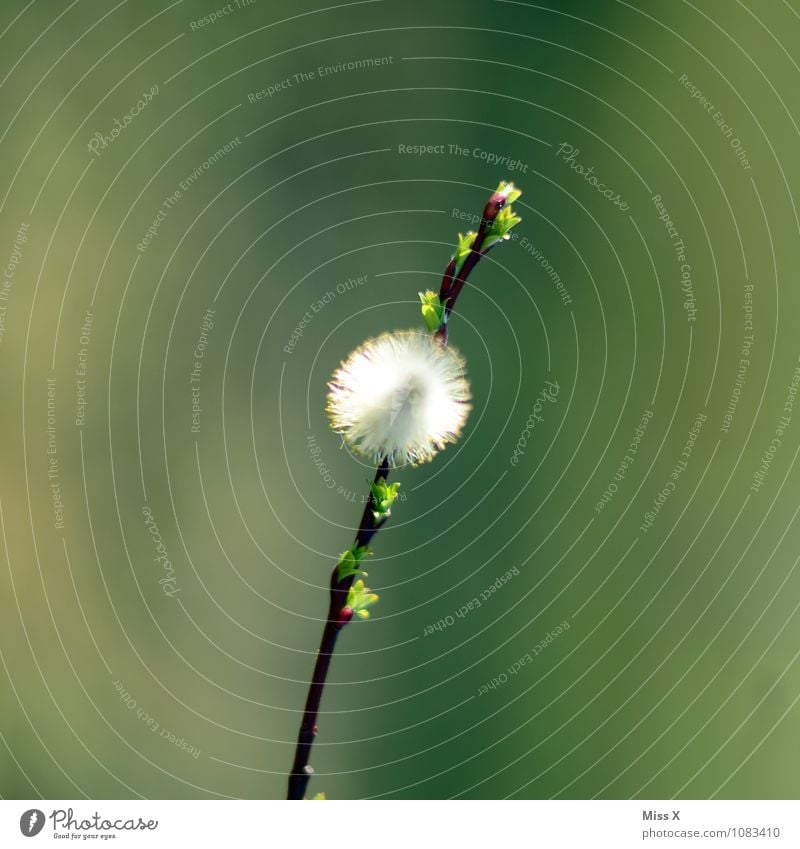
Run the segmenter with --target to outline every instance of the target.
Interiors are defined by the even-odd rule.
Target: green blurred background
[[[281,797],[328,598],[325,589],[334,557],[349,545],[370,471],[341,448],[324,415],[325,382],[335,365],[364,338],[386,329],[420,326],[417,291],[437,284],[456,238],[502,178],[523,188],[517,237],[480,264],[459,304],[450,339],[467,359],[476,404],[463,439],[429,465],[399,472],[404,496],[374,547],[369,583],[382,595],[373,619],[343,632],[325,695],[310,789],[333,798],[796,797],[798,793],[798,456],[800,432],[796,273],[800,252],[797,204],[800,5],[792,3],[669,3],[356,2],[324,7],[311,2],[76,2],[5,3],[1,12],[2,96],[0,505],[2,509],[0,791],[4,797]],[[535,406],[547,380],[559,384],[556,400]]]

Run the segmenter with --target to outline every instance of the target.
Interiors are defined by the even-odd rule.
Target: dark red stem
[[[339,580],[337,563],[331,576],[328,614],[316,660],[299,733],[294,762],[288,783],[288,800],[304,800],[307,786],[313,771],[309,764],[310,753],[317,730],[317,718],[331,660],[339,633],[352,617],[352,612],[346,606],[348,592],[355,579],[355,574]],[[452,259],[446,268],[440,287],[440,301],[446,301],[444,321],[434,336],[443,346],[447,346],[449,316],[470,273],[489,249],[482,249],[488,228],[506,203],[506,199],[499,191],[490,198],[484,210],[472,249],[455,278],[456,261]],[[371,491],[355,538],[355,546],[366,546],[386,520],[376,521],[373,512],[375,503]],[[389,468],[388,461],[385,457],[376,471],[375,483],[381,478],[388,479]]]
[[[448,321],[457,299],[469,275],[482,257],[487,254],[489,249],[481,249],[489,227],[506,203],[505,197],[499,193],[495,193],[489,200],[483,212],[478,230],[470,252],[463,264],[458,275],[454,277],[456,265],[455,260],[451,260],[446,269],[440,287],[439,297],[441,302],[445,302],[444,321],[435,334],[435,338],[443,344],[447,345],[448,331]]]
[[[313,771],[309,765],[310,753],[317,730],[317,719],[330,663],[339,633],[352,617],[352,611],[347,612],[346,603],[348,592],[355,579],[355,575],[350,575],[339,581],[338,562],[331,575],[329,609],[320,644],[309,689],[299,732],[293,767],[289,777],[287,799],[300,800],[304,798],[307,785]],[[376,506],[371,490],[354,541],[354,547],[366,546],[384,523],[385,519],[377,523],[373,512]],[[388,479],[389,471],[388,462],[385,458],[376,470],[374,482]]]

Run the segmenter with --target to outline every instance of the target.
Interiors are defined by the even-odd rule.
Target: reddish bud
[[[338,628],[341,628],[345,625],[352,619],[353,615],[353,610],[349,607],[343,607],[340,611],[337,618],[336,623]]]

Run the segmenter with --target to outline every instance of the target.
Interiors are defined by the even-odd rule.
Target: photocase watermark
[[[526,421],[525,427],[521,433],[510,459],[511,466],[518,466],[520,458],[524,455],[530,434],[535,428],[537,424],[545,421],[542,413],[546,403],[556,403],[560,388],[558,383],[547,380],[536,401],[533,409]]]
[[[178,186],[163,202],[157,214],[136,247],[140,253],[144,253],[159,231],[168,214],[177,204],[183,196],[199,179],[211,167],[233,150],[239,147],[242,143],[241,138],[237,136],[216,151],[199,165],[189,174],[179,182]]]
[[[660,220],[663,222],[671,240],[676,261],[679,265],[681,290],[684,298],[683,306],[686,312],[688,323],[695,322],[697,311],[692,279],[692,268],[686,257],[686,250],[685,245],[666,207],[663,202],[660,194],[655,194],[652,199]]]
[[[638,424],[634,430],[633,436],[625,454],[613,476],[613,480],[609,482],[599,501],[595,504],[595,511],[599,514],[612,499],[618,490],[618,486],[624,479],[628,470],[634,461],[640,445],[643,439],[650,420],[653,416],[653,411],[645,410]]]
[[[192,756],[193,758],[198,759],[201,753],[199,749],[188,743],[183,737],[179,737],[164,727],[152,716],[139,705],[121,681],[116,680],[112,683],[121,700],[129,710],[135,713],[138,719],[145,723],[151,732]]]
[[[423,632],[423,636],[427,636],[435,632],[439,632],[454,624],[457,619],[462,619],[475,610],[479,609],[484,603],[492,598],[494,594],[515,577],[519,575],[519,568],[515,566],[499,577],[470,601],[451,614],[426,627]]]
[[[686,74],[681,74],[678,81],[685,89],[691,93],[692,99],[697,100],[703,108],[710,116],[724,137],[729,140],[730,146],[733,150],[739,163],[743,170],[753,170],[749,161],[747,152],[738,136],[736,136],[733,127],[726,120],[722,112],[716,109],[701,90],[691,80]]]
[[[269,99],[282,92],[312,81],[321,79],[348,72],[366,70],[394,64],[394,56],[369,57],[348,61],[343,61],[330,65],[321,65],[314,68],[298,72],[274,82],[261,89],[247,94],[247,102],[254,103],[264,99]]]
[[[333,476],[329,467],[323,458],[322,448],[317,441],[316,435],[309,433],[306,438],[307,447],[314,465],[322,480],[325,487],[330,490],[335,490],[337,494],[346,500],[355,503],[366,504],[369,498],[369,493],[356,492],[338,483]],[[407,500],[407,493],[401,488],[396,495],[396,500],[401,502]]]
[[[46,820],[44,812],[39,809],[30,809],[22,813],[20,820],[20,830],[23,835],[29,837],[36,836],[43,828]]]
[[[480,147],[463,146],[456,143],[437,142],[435,143],[398,143],[397,150],[399,155],[408,155],[417,157],[436,156],[452,156],[479,160],[494,168],[500,168],[507,172],[528,173],[528,164],[507,154],[490,151]]]
[[[93,327],[94,315],[91,310],[86,310],[82,327],[81,325],[79,340],[80,347],[78,351],[75,372],[75,388],[76,392],[75,411],[75,425],[82,428],[85,424],[86,406],[86,382],[88,358],[88,349],[91,339],[91,335]]]
[[[578,174],[616,207],[623,211],[629,210],[629,206],[619,193],[600,181],[594,173],[594,166],[586,167],[578,162],[579,149],[566,142],[562,142],[555,152],[556,156]]]
[[[539,248],[524,235],[520,240],[520,248],[524,250],[535,260],[540,264],[542,268],[554,284],[564,306],[570,306],[572,302],[570,294],[560,276],[548,259],[544,256]],[[512,240],[516,234],[512,232]]]
[[[46,447],[47,461],[46,470],[54,516],[54,529],[63,531],[65,509],[62,497],[62,489],[60,479],[60,467],[58,457],[56,430],[56,377],[48,377],[47,382],[46,413],[47,435],[47,443]]]
[[[155,562],[161,564],[164,574],[158,581],[164,594],[171,598],[181,590],[177,585],[174,568],[162,539],[159,529],[148,506],[144,504],[142,511],[146,526],[150,534],[158,556],[154,557]]]
[[[7,307],[18,266],[22,258],[22,248],[28,240],[28,234],[29,225],[23,221],[19,226],[15,235],[11,253],[0,281],[0,343],[4,339],[6,329]]]
[[[155,83],[150,89],[144,92],[136,103],[121,119],[115,118],[113,127],[107,133],[97,132],[92,136],[87,145],[89,151],[97,157],[101,156],[101,152],[107,149],[134,120],[137,116],[141,114],[159,93],[159,86]]]
[[[538,642],[528,651],[511,664],[506,670],[480,686],[477,692],[479,696],[483,695],[502,686],[507,683],[526,666],[532,664],[535,658],[539,655],[557,640],[559,636],[569,630],[570,626],[569,621],[565,620],[548,632],[543,639]]]
[[[782,445],[785,434],[791,424],[794,405],[800,385],[800,365],[796,365],[790,381],[786,388],[786,392],[781,413],[779,417],[771,440],[767,448],[762,455],[759,466],[754,474],[750,488],[750,492],[758,492],[763,485],[769,472],[770,468],[775,457]]]
[[[564,306],[572,305],[571,297],[560,275],[541,251],[526,235],[521,236],[514,230],[510,234],[510,241],[519,241],[519,247],[527,252],[533,259],[537,261],[554,284]],[[465,221],[470,227],[478,229],[482,216],[456,208],[452,208],[451,216],[460,221]]]
[[[336,489],[338,485],[323,457],[322,449],[319,445],[315,434],[308,434],[306,438],[307,445],[312,461],[326,488],[331,489]]]
[[[198,338],[193,351],[193,365],[190,373],[189,380],[191,395],[191,420],[190,433],[200,433],[202,408],[200,398],[200,392],[201,378],[205,355],[210,333],[214,326],[215,309],[208,307],[202,317]]]
[[[20,832],[27,837],[33,837],[39,834],[44,827],[47,819],[51,820],[53,839],[83,840],[92,839],[109,840],[118,838],[116,832],[154,830],[158,828],[159,821],[152,819],[145,820],[140,817],[135,818],[106,818],[96,811],[88,817],[76,816],[74,809],[70,807],[66,809],[54,809],[47,817],[41,809],[29,809],[20,816]]]
[[[744,287],[743,308],[744,315],[743,324],[743,336],[737,366],[737,370],[729,402],[725,410],[720,428],[720,433],[728,433],[732,424],[751,363],[751,349],[754,341],[753,330],[753,309],[752,298],[754,286],[745,282]]]
[[[256,0],[233,0],[233,1],[218,9],[200,18],[194,20],[189,23],[189,30],[195,32],[206,27],[211,26],[234,12],[256,4]]]
[[[315,316],[338,296],[367,284],[369,274],[354,278],[350,278],[337,284],[333,290],[328,290],[319,298],[312,302],[292,332],[283,349],[285,353],[291,355],[303,336],[305,331]]]
[[[652,527],[659,515],[662,508],[676,490],[678,482],[688,467],[698,437],[707,418],[706,414],[698,413],[691,427],[687,433],[686,441],[680,455],[673,468],[666,483],[653,499],[651,508],[645,513],[639,530],[645,533]]]

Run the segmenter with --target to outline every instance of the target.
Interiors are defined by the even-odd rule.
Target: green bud
[[[438,293],[429,290],[427,291],[418,293],[421,303],[421,312],[427,328],[432,333],[436,332],[444,321],[445,313],[445,306],[447,299],[440,301]]]
[[[368,619],[370,614],[367,608],[377,602],[379,597],[364,585],[364,581],[360,578],[349,588],[346,604],[345,606],[353,610],[354,614],[361,619]]]
[[[463,265],[471,251],[477,234],[471,231],[465,235],[460,233],[458,235],[458,245],[456,250],[450,260],[455,261],[455,269],[454,276],[458,276]]]
[[[391,515],[391,507],[397,497],[400,483],[387,484],[384,477],[380,477],[377,482],[370,483],[370,487],[375,507],[373,510],[373,515],[376,521],[383,521]]]
[[[504,199],[506,204],[510,204],[514,202],[522,195],[522,191],[516,188],[512,182],[501,181],[499,184],[494,196],[496,198],[500,198]]]
[[[510,239],[510,232],[512,228],[522,220],[519,216],[515,215],[510,204],[504,207],[498,214],[488,229],[487,233],[482,245],[482,250],[487,250],[502,241]]]
[[[367,546],[355,546],[341,554],[338,564],[338,581],[341,581],[350,576],[356,574],[360,574],[367,575],[359,567],[362,560],[367,556],[372,553]]]

